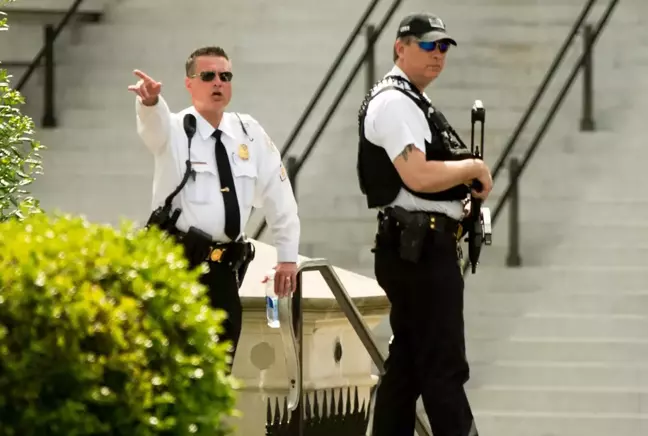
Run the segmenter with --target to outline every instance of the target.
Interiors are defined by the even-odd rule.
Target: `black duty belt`
[[[231,242],[227,243],[213,242],[209,246],[205,253],[206,255],[205,260],[209,262],[235,265],[243,261],[246,256],[246,252],[248,248],[248,243],[242,242]],[[177,240],[178,242],[182,244],[186,233],[178,230],[173,235]]]
[[[413,216],[425,217],[431,231],[440,232],[450,234],[457,239],[461,239],[464,230],[461,221],[452,218],[444,214],[435,212],[415,211],[406,211],[402,208],[399,212],[391,208],[386,208],[384,212],[379,212],[379,222],[388,221],[388,228],[393,230],[404,225],[409,216],[404,218],[398,215],[404,213]]]

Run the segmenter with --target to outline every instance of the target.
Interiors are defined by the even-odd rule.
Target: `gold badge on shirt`
[[[241,159],[246,160],[250,159],[249,158],[249,152],[248,148],[246,144],[240,144],[239,147],[238,151],[238,155]]]

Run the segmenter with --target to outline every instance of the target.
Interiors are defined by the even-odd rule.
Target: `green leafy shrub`
[[[196,281],[202,269],[187,271],[182,249],[153,229],[149,231],[137,230],[128,223],[118,229],[88,223],[84,219],[35,213],[27,215],[24,220],[10,219],[0,224],[0,436],[159,435],[223,435],[229,432],[221,421],[227,416],[233,416],[235,380],[226,374],[226,344],[217,341],[224,312],[210,309],[205,288]]]
[[[11,77],[5,69],[0,69],[0,221],[25,212],[30,213],[38,210],[39,206],[37,200],[30,196],[25,187],[32,183],[35,176],[41,173],[41,158],[38,151],[44,147],[37,141],[33,139],[34,127],[33,119],[20,113],[20,106],[24,104],[24,99],[20,93],[12,88],[10,84]],[[8,30],[5,12],[0,11],[0,38],[3,30]],[[0,7],[4,6],[13,0],[0,0]]]

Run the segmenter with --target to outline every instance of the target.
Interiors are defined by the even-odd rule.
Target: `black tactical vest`
[[[411,82],[400,76],[387,76],[375,85],[364,99],[359,112],[359,142],[357,166],[360,188],[367,198],[368,208],[382,207],[391,203],[397,196],[402,187],[417,197],[428,200],[439,201],[461,200],[466,198],[470,191],[469,186],[459,185],[444,191],[433,193],[424,193],[414,191],[405,185],[389,157],[385,149],[372,143],[364,135],[364,123],[369,102],[379,94],[388,90],[395,90],[401,92],[413,101],[424,113],[431,131],[432,143],[426,141],[426,160],[453,161],[468,159],[473,157],[470,151],[447,122],[444,116],[433,107]],[[408,91],[415,92],[415,96]]]

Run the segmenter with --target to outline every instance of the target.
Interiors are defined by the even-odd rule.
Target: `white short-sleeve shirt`
[[[406,146],[412,144],[424,153],[426,152],[425,142],[432,142],[432,134],[424,113],[412,100],[398,90],[387,90],[374,97],[369,103],[364,123],[365,138],[376,145],[385,149],[392,162],[402,153]],[[407,210],[414,211],[423,211],[443,213],[454,219],[461,219],[463,215],[463,205],[461,201],[436,201],[426,200],[415,196],[402,187],[396,198],[389,206],[400,206]],[[395,66],[385,77],[395,75],[408,78],[399,67]],[[373,92],[379,92],[379,88]],[[425,98],[429,98],[424,94]]]

